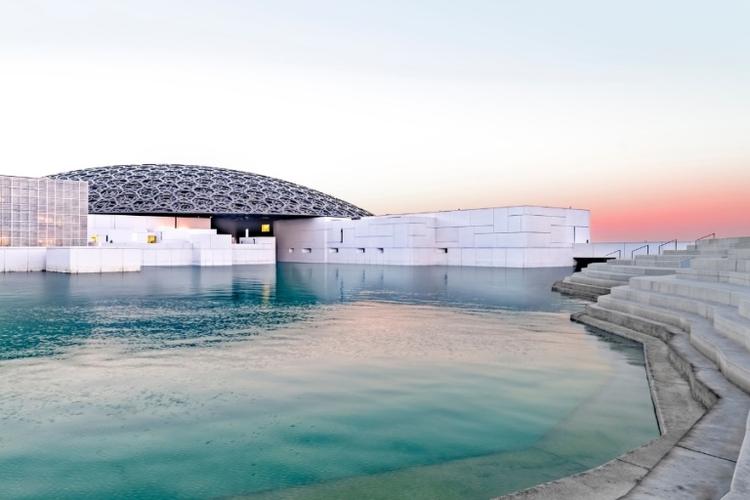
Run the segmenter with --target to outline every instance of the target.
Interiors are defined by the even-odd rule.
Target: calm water
[[[581,304],[548,291],[551,284],[570,271],[336,266],[286,264],[266,267],[148,269],[134,274],[72,276],[49,273],[0,274],[0,498],[374,498],[487,498],[590,468],[658,436],[640,346],[621,339],[599,335],[567,320]]]

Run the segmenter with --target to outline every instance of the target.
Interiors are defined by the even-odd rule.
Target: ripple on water
[[[578,305],[549,292],[549,284],[564,271],[452,270],[283,265],[276,268],[161,269],[116,276],[4,275],[0,294],[0,372],[0,498],[200,498],[234,496],[265,498],[483,498],[576,472],[600,463],[658,435],[639,346],[591,334],[566,318]],[[16,313],[22,303],[30,305],[28,315]]]

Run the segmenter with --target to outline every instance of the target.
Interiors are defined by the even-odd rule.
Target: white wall
[[[270,264],[276,263],[276,241],[275,237],[255,237],[253,238],[240,238],[240,244],[231,245],[232,257],[232,265]]]
[[[0,272],[20,272],[41,271],[45,269],[47,247],[0,247]]]
[[[142,252],[142,266],[222,266],[275,263],[275,237],[252,238],[239,245],[233,245],[231,236],[217,234],[216,230],[210,228],[210,219],[140,216],[108,215],[93,215],[90,220],[89,231],[90,235],[97,235],[98,244],[103,249],[113,244],[118,247],[139,248]],[[149,235],[156,237],[156,243],[147,243]]]
[[[181,228],[192,229],[210,229],[210,218],[206,217],[151,216],[117,215],[88,214],[88,225],[89,229],[124,229],[148,231],[152,230]]]
[[[47,249],[46,264],[46,272],[75,273],[131,272],[141,270],[142,255],[141,250],[134,248],[100,247],[51,247]]]
[[[573,246],[575,242],[586,242],[589,238],[589,212],[585,210],[527,206],[522,206],[416,214],[368,217],[356,220],[331,218],[317,218],[276,221],[274,227],[277,243],[277,260],[283,262],[318,262],[405,265],[439,265],[505,267],[560,267],[573,265]]]

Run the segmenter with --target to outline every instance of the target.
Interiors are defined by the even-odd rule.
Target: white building
[[[60,240],[55,248],[38,238],[0,240],[0,270],[13,271],[43,270],[63,272],[109,272],[136,271],[149,266],[225,266],[292,262],[352,264],[469,266],[522,268],[529,267],[572,267],[574,252],[585,252],[590,239],[588,210],[534,206],[517,206],[411,214],[375,216],[358,207],[318,191],[270,177],[243,172],[201,166],[148,164],[105,167],[61,173],[31,184],[50,186],[83,186],[75,191],[78,201],[85,200],[80,193],[88,194],[88,216],[77,215],[78,239]],[[42,211],[11,209],[9,232],[14,237],[17,231],[29,234],[48,225],[41,223]],[[65,187],[63,208],[72,205]],[[0,211],[6,197],[0,188]],[[16,243],[16,248],[2,247],[2,243]],[[81,238],[85,220],[87,242]]]
[[[430,265],[508,267],[560,267],[573,265],[573,250],[575,243],[589,243],[589,210],[532,206],[517,206],[427,213],[364,217],[359,219],[327,218],[284,220],[275,222],[275,233],[277,240],[277,258],[279,262],[342,263],[400,265]]]

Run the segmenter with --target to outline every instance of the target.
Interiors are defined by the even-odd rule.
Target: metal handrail
[[[695,242],[696,246],[697,244],[697,242],[710,237],[711,238],[715,238],[717,233],[713,232],[696,239]]]
[[[651,254],[650,253],[650,245],[648,244],[646,244],[631,251],[631,260],[633,259],[634,255],[635,252],[644,248],[648,249],[647,250],[647,255]]]
[[[618,260],[622,258],[622,250],[618,249],[605,255],[604,257],[607,257],[616,253],[618,254]]]
[[[677,238],[669,241],[663,243],[658,246],[657,254],[660,255],[661,255],[661,248],[671,243],[674,243],[675,245],[675,251],[677,250],[678,242]]]

